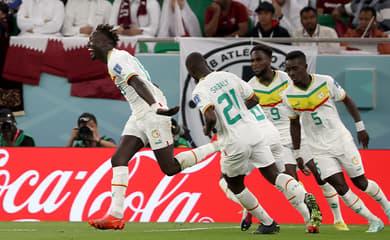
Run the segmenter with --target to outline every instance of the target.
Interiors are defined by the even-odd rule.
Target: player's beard
[[[261,77],[265,76],[268,70],[266,69],[268,68],[265,68],[263,69],[258,73],[255,75],[260,78]]]

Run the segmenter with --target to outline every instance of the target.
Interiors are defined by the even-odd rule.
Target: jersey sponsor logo
[[[122,70],[122,67],[118,64],[116,64],[113,69],[116,73],[121,74]]]
[[[253,73],[251,69],[250,52],[256,42],[257,41],[242,41],[211,50],[207,52],[203,55],[211,69],[215,71],[225,71],[234,73],[246,81],[248,81],[253,77]],[[197,97],[192,97],[192,92],[196,85],[194,81],[188,73],[183,85],[183,90],[181,101],[181,114],[183,125],[191,130],[191,137],[194,143],[198,146],[206,143],[210,141],[209,137],[203,136],[203,117],[197,106],[199,99],[194,99]],[[277,69],[284,70],[285,66],[285,57],[288,52],[288,49],[273,48],[272,65],[272,69]],[[214,91],[218,91],[219,86],[214,89]]]

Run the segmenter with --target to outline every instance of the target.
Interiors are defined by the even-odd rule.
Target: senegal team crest
[[[160,137],[160,133],[159,130],[156,129],[152,131],[152,137],[155,138],[159,138]]]

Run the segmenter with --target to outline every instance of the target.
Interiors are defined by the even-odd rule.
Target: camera
[[[88,126],[84,125],[79,128],[78,136],[78,140],[84,140],[82,141],[89,140],[92,135],[92,132]]]
[[[3,122],[1,126],[1,131],[4,132],[9,132],[11,131],[13,126],[14,126],[14,122],[11,120],[7,120]]]

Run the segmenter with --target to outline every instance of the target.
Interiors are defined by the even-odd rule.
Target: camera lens
[[[80,127],[79,129],[78,138],[81,140],[87,140],[92,136],[92,132],[89,127],[88,127],[84,125],[85,126]]]

